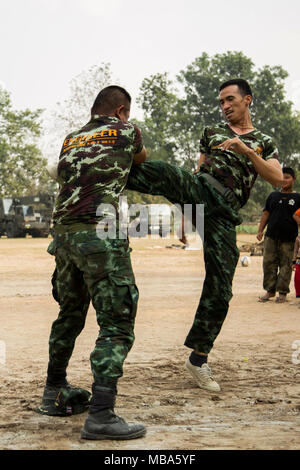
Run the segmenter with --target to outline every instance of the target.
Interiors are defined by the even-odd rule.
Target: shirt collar
[[[93,114],[91,117],[91,121],[96,120],[107,120],[117,122],[120,120],[117,117],[104,115]]]

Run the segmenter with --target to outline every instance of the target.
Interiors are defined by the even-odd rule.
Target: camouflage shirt
[[[103,218],[114,214],[99,211],[99,204],[109,204],[114,207],[117,216],[119,208],[119,197],[124,189],[133,160],[134,154],[141,152],[143,145],[141,133],[138,127],[131,123],[123,123],[119,118],[94,115],[90,121],[81,129],[68,135],[64,141],[58,164],[58,182],[60,187],[53,214],[53,225],[95,224]]]
[[[228,187],[233,190],[241,205],[245,205],[250,195],[250,191],[257,177],[257,172],[253,164],[248,157],[238,154],[231,150],[224,151],[216,147],[227,139],[231,139],[237,136],[234,132],[227,124],[220,124],[215,126],[205,128],[200,141],[200,152],[206,155],[205,162],[200,166],[199,174],[203,172],[208,173],[220,182],[223,186]],[[266,160],[273,158],[278,158],[278,151],[271,138],[256,129],[246,134],[238,136],[248,147],[253,149],[257,155]]]

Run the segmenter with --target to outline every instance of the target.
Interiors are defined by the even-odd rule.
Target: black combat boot
[[[93,391],[90,406],[89,413],[84,426],[82,430],[81,437],[85,439],[96,440],[102,440],[106,439],[113,440],[125,440],[132,439],[144,436],[146,432],[146,428],[140,424],[129,424],[123,419],[118,416],[114,413],[114,409],[116,394],[116,390],[111,388],[105,387],[97,384],[93,384],[92,391]]]
[[[47,379],[42,398],[42,404],[35,410],[39,413],[54,416],[68,416],[85,412],[89,408],[89,404],[91,395],[88,391],[78,387],[75,387],[69,384],[66,378],[66,368],[62,367],[63,368],[53,367],[49,363],[47,373]]]
[[[47,406],[50,405],[54,405],[57,396],[61,388],[69,388],[70,386],[66,378],[67,375],[65,367],[53,367],[49,362],[47,372],[47,378],[42,399],[42,404]]]

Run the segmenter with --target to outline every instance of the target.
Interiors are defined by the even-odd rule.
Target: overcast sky
[[[299,57],[300,35],[299,21],[300,15],[300,0],[252,0],[247,2],[240,0],[105,0],[0,0],[0,38],[1,48],[0,81],[11,94],[13,105],[16,109],[54,108],[57,101],[67,98],[70,80],[82,71],[102,62],[110,62],[113,76],[135,97],[143,79],[151,74],[167,71],[174,76],[204,52],[212,55],[229,51],[241,51],[259,67],[266,65],[281,65],[289,74],[286,91],[288,98],[295,102],[296,108],[300,109],[300,62]],[[133,104],[132,117],[139,116],[139,109]]]

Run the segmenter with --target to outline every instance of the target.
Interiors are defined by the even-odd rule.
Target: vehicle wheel
[[[6,234],[8,238],[14,238],[16,237],[16,233],[14,225],[12,222],[9,222],[6,226]]]
[[[36,231],[34,232],[32,232],[32,237],[35,238],[48,238],[48,233],[43,233]]]
[[[40,233],[37,231],[32,231],[31,234],[32,238],[36,238],[40,237]]]
[[[26,238],[26,232],[20,232],[16,235],[14,236],[17,238]]]

